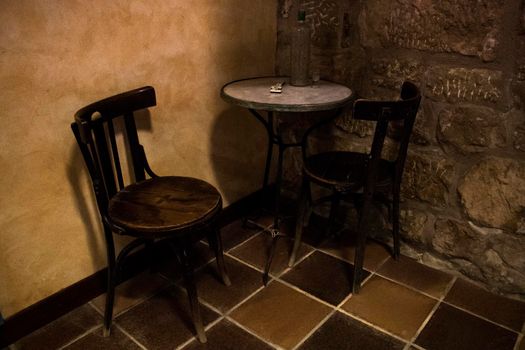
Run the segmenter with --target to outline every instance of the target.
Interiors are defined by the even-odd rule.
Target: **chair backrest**
[[[421,95],[417,85],[407,81],[403,83],[401,90],[400,100],[394,101],[378,101],[359,99],[354,102],[353,111],[353,118],[360,120],[377,121],[370,153],[368,169],[369,175],[374,173],[380,158],[388,128],[390,122],[402,123],[402,128],[398,151],[395,161],[395,182],[399,185],[403,171],[407,153],[409,141],[421,100]]]
[[[91,104],[77,111],[74,116],[75,122],[71,126],[87,167],[92,181],[99,209],[103,217],[107,214],[107,207],[110,198],[125,186],[121,164],[121,159],[115,133],[115,118],[122,118],[125,132],[124,139],[126,144],[125,146],[130,163],[134,182],[145,180],[145,172],[153,176],[149,168],[142,145],[140,145],[134,116],[135,111],[151,107],[156,105],[156,98],[154,88],[147,86],[116,95],[110,97]]]

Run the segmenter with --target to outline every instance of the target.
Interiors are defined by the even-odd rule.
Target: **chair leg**
[[[400,200],[399,189],[393,191],[392,216],[392,225],[393,231],[392,229],[393,239],[393,253],[395,259],[398,260],[400,255],[400,242],[399,231],[400,227],[399,223],[400,215],[400,208],[399,204]]]
[[[280,236],[273,236],[273,233],[272,235],[272,241],[268,251],[263,276],[263,286],[267,286],[269,278],[269,275],[271,267],[271,263],[272,263],[276,248],[277,248],[277,241],[279,237]]]
[[[208,235],[208,241],[215,254],[217,263],[218,270],[223,282],[226,286],[230,286],[231,282],[227,273],[224,261],[222,242],[219,229],[213,229]]]
[[[107,280],[106,297],[104,315],[103,336],[106,337],[110,335],[113,315],[113,310],[115,295],[115,289],[117,282],[119,264],[116,262],[113,234],[109,228],[104,224],[104,231],[106,243],[107,263],[108,264],[107,271]]]
[[[116,276],[117,278],[115,263],[113,262],[108,264],[107,286],[106,295],[104,318],[103,336],[106,337],[110,336],[113,313],[113,309],[115,296]]]
[[[308,208],[309,184],[307,179],[303,178],[303,181],[300,194],[299,201],[299,206],[297,218],[296,223],[294,243],[292,251],[289,259],[288,266],[291,267],[295,264],[296,257],[300,247],[305,217],[308,212]]]
[[[191,255],[190,257],[191,248],[187,246],[177,252],[177,259],[178,259],[183,271],[185,285],[188,295],[190,307],[192,318],[199,342],[206,343],[207,339],[205,333],[199,304],[197,294],[193,272],[193,268],[191,262]]]
[[[356,248],[354,260],[353,283],[352,291],[354,294],[358,294],[360,290],[362,279],[362,274],[366,242],[367,233],[365,229],[365,224],[368,217],[369,208],[371,203],[371,197],[367,196],[364,201],[359,218],[358,228],[357,233]]]

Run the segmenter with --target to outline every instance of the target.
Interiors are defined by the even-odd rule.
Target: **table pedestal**
[[[279,227],[281,219],[280,210],[280,194],[282,186],[283,162],[284,151],[291,147],[299,147],[302,143],[285,143],[282,138],[278,123],[275,119],[276,117],[272,111],[267,112],[267,120],[255,110],[248,109],[264,126],[267,132],[268,140],[268,144],[263,183],[262,189],[264,194],[268,192],[268,186],[272,160],[273,150],[274,145],[278,147],[278,157],[275,190],[274,210],[273,211],[274,221],[271,228],[262,228],[266,231],[269,231],[272,237],[272,241],[271,245],[264,269],[263,280],[265,286],[267,283],[270,269],[277,243],[278,237],[286,237],[280,231]]]

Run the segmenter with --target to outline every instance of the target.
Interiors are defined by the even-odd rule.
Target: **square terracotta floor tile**
[[[245,243],[229,252],[232,255],[262,270],[264,269],[272,242],[272,236],[267,232],[262,232]],[[279,276],[282,272],[288,268],[288,261],[293,244],[293,240],[289,239],[286,237],[280,237],[278,240],[276,249],[273,258],[270,273],[273,275]],[[313,250],[312,248],[302,243],[297,256],[298,260]]]
[[[117,316],[123,311],[139,303],[146,298],[168,285],[168,281],[160,275],[146,271],[133,278],[132,278],[116,287],[115,300],[113,311],[113,315]],[[100,310],[104,313],[105,307],[106,293],[92,300],[92,303]]]
[[[263,338],[286,349],[293,348],[315,327],[330,313],[332,309],[305,295],[276,281],[274,281],[261,291],[255,295],[230,314],[231,318],[254,332]]]
[[[403,349],[406,344],[386,334],[380,332],[348,316],[338,312],[335,314],[326,322],[303,344],[298,348],[302,350],[316,350],[321,349],[332,350],[365,350],[363,349],[388,350]]]
[[[148,349],[173,349],[186,341],[195,335],[195,331],[192,320],[187,295],[174,286],[164,290],[137,306],[117,317],[115,321],[126,331]],[[205,326],[220,316],[208,308],[201,304],[200,307],[204,325]]]
[[[203,269],[197,272],[196,276],[197,292],[201,300],[203,300],[224,313],[247,297],[256,290],[263,286],[262,281],[261,273],[231,258],[225,256],[225,261],[227,272],[232,284],[229,286],[224,285],[217,269],[217,265],[215,261],[211,262]]]
[[[489,292],[473,284],[462,279],[458,279],[450,290],[445,299],[446,302],[452,304],[493,321],[506,326],[518,332],[522,332],[525,320],[525,303],[519,301],[506,298]]]
[[[338,238],[332,238],[323,243],[319,248],[321,250],[338,257],[351,263],[354,263],[356,240],[355,234],[345,229]],[[385,246],[371,240],[368,240],[365,249],[364,268],[370,271],[375,271],[391,255]]]
[[[380,268],[377,273],[381,275],[410,286],[418,290],[440,299],[445,294],[447,287],[453,279],[453,276],[441,271],[423,265],[414,260],[401,255],[399,260],[390,259],[384,264]]]
[[[237,220],[227,225],[221,229],[221,235],[222,239],[223,249],[226,252],[243,242],[247,240],[262,230],[256,226],[248,224],[244,225],[242,220]]]
[[[518,347],[518,350],[525,350],[525,336],[522,336],[520,343]]]
[[[207,245],[199,241],[194,247],[192,261],[194,271],[201,267],[207,264],[212,260],[215,259],[215,255],[212,249]],[[182,278],[181,269],[173,252],[172,255],[166,258],[159,264],[158,268],[158,272],[172,281],[176,281]]]
[[[336,306],[348,296],[352,292],[353,274],[353,265],[323,253],[316,251],[298,264],[291,270],[282,276],[282,279],[319,298],[335,306]],[[363,277],[368,276],[368,272],[363,271]]]
[[[87,304],[85,304],[38,330],[23,338],[14,344],[17,350],[31,349],[30,350],[38,349],[41,350],[52,349],[56,349],[63,346],[95,327],[102,324],[102,317],[94,308]]]
[[[208,339],[206,344],[201,344],[195,339],[183,349],[186,350],[197,350],[201,349],[212,350],[270,350],[274,348],[232,323],[225,319],[224,319],[209,330],[206,333]]]
[[[117,328],[113,326],[110,337],[103,337],[101,328],[81,338],[68,346],[63,349],[65,350],[80,350],[93,349],[116,350],[138,350],[143,349]]]
[[[364,284],[359,294],[353,296],[341,307],[345,310],[350,313],[406,340],[410,340],[416,333],[433,308],[437,301],[398,284],[387,280],[378,276],[374,276]]]
[[[517,334],[446,304],[442,303],[435,312],[430,320],[416,340],[415,343],[429,350],[451,349],[474,350],[513,350],[517,338]]]

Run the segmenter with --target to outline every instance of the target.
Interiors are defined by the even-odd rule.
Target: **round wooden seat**
[[[110,201],[108,211],[108,216],[114,226],[125,229],[127,235],[133,233],[137,236],[159,236],[188,228],[206,224],[222,209],[222,199],[217,189],[205,181],[188,177],[165,176],[153,178],[127,186],[113,197]]]

